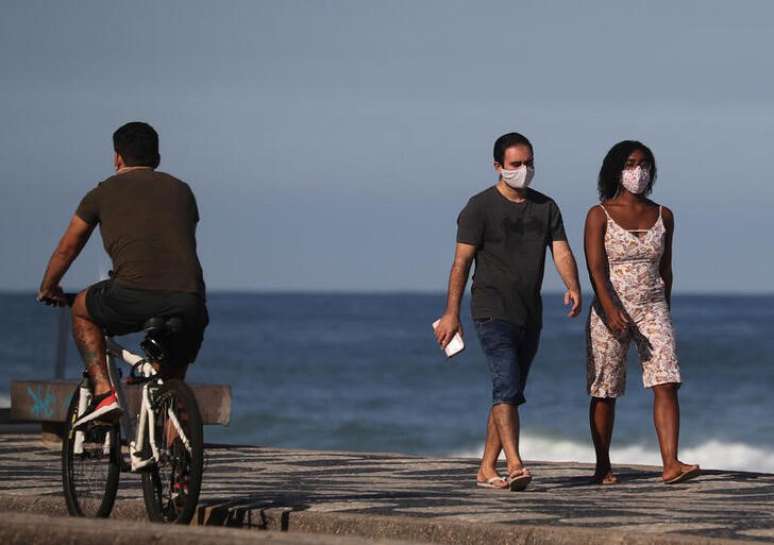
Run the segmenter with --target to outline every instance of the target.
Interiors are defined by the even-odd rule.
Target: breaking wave
[[[728,442],[712,439],[700,444],[682,447],[680,451],[680,458],[687,463],[697,463],[706,469],[735,470],[774,473],[774,450],[737,442]],[[591,441],[584,443],[568,440],[559,440],[538,435],[523,434],[520,441],[522,458],[530,460],[594,463],[595,458]],[[657,445],[629,444],[612,447],[611,457],[613,464],[661,465],[661,460]],[[452,457],[481,457],[482,447],[449,452]]]

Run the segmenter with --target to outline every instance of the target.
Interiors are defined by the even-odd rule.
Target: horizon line
[[[301,289],[271,288],[267,289],[253,288],[213,288],[206,291],[208,295],[246,294],[253,295],[386,295],[406,295],[445,296],[447,292],[443,290],[417,289],[355,289],[351,290],[341,289]],[[765,291],[683,290],[673,292],[672,296],[711,296],[726,297],[730,296],[739,297],[774,296],[774,291]],[[36,289],[0,288],[0,295],[9,295],[36,294]],[[540,293],[545,296],[564,295],[564,290],[548,289]],[[593,291],[582,291],[582,296],[593,296]],[[466,290],[464,297],[470,297],[470,293]]]

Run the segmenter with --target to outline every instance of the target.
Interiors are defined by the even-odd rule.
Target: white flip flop
[[[494,477],[489,479],[485,481],[476,481],[476,486],[483,488],[496,489],[506,490],[508,489],[507,485],[506,487],[495,486],[494,483],[498,481],[507,482],[503,477]]]

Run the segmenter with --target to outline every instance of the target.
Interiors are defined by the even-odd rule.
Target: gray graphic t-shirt
[[[506,198],[493,186],[472,197],[458,217],[457,242],[476,246],[475,267],[472,288],[472,315],[474,320],[501,319],[532,330],[542,328],[542,302],[540,292],[543,279],[546,250],[553,241],[566,241],[566,236],[560,211],[553,199],[531,189],[526,190],[526,202],[516,204]]]

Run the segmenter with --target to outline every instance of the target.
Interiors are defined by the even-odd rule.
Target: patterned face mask
[[[650,183],[650,173],[649,169],[644,169],[639,166],[633,169],[624,169],[621,175],[621,183],[625,189],[634,194],[640,194],[644,192]]]
[[[513,170],[501,169],[500,174],[507,185],[515,189],[521,189],[529,186],[534,176],[534,168],[527,167],[525,164]]]

